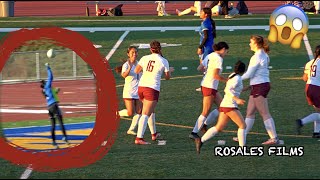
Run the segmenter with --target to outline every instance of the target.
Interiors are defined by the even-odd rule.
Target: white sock
[[[313,113],[301,119],[302,125],[306,125],[305,124],[313,122],[313,121],[320,120],[319,113]]]
[[[146,128],[149,116],[145,115],[142,115],[140,118],[138,127],[137,136],[139,138],[143,138]]]
[[[155,116],[155,113],[152,113],[148,119],[148,124],[151,134],[155,134],[156,132]]]
[[[273,139],[277,137],[276,129],[275,128],[275,124],[273,118],[270,118],[264,121],[264,123],[265,127],[270,138]]]
[[[202,115],[200,115],[197,120],[193,130],[192,132],[197,133],[199,132],[203,125],[206,119],[207,118]]]
[[[315,133],[319,133],[320,131],[320,113],[316,113],[318,114],[318,117],[316,121],[314,121],[314,131]]]
[[[141,116],[141,114],[135,114],[132,119],[132,120],[129,130],[134,131],[137,125],[138,125],[139,119]]]
[[[247,118],[245,118],[246,127],[246,131],[245,131],[247,135],[249,133],[252,128],[255,121],[255,119]]]
[[[119,116],[123,117],[124,116],[128,116],[128,112],[127,109],[122,109],[124,110],[117,111],[119,112]]]
[[[207,132],[201,137],[201,142],[203,142],[203,143],[208,140],[215,136],[218,132],[215,126],[210,128],[209,128]]]
[[[314,131],[315,133],[319,133],[320,131],[320,120],[316,120],[318,121],[314,121]]]
[[[246,142],[246,132],[245,134],[246,130],[244,129],[242,129],[238,128],[238,133],[237,134],[239,145],[240,146],[242,147],[245,146]]]
[[[180,15],[185,15],[190,13],[191,12],[191,8],[187,8],[189,9],[185,9],[184,11],[180,12]]]
[[[206,120],[204,123],[204,124],[208,125],[212,124],[216,121],[218,116],[219,116],[219,111],[217,109],[213,109],[215,110],[211,111]]]

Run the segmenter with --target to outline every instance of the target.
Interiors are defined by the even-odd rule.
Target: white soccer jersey
[[[264,83],[266,82],[270,82],[269,75],[269,68],[268,70],[269,62],[270,62],[268,54],[264,52],[264,51],[260,49],[261,50],[256,51],[254,55],[251,57],[248,69],[245,74],[242,75],[242,80],[249,79],[250,77],[250,85],[254,85]]]
[[[143,73],[141,78],[139,82],[139,87],[147,87],[160,91],[161,77],[163,72],[169,72],[169,64],[167,60],[160,55],[155,53],[152,54],[144,56],[140,59],[139,64],[142,68],[143,69]]]
[[[141,76],[142,73],[136,74],[134,71],[136,65],[132,65],[132,67],[128,75],[125,79],[125,82],[123,90],[123,98],[130,98],[139,99],[138,92],[138,86],[139,80]],[[129,66],[128,62],[125,62],[122,67],[122,71],[121,74],[128,70]]]
[[[203,78],[201,82],[201,86],[208,88],[211,88],[216,90],[218,89],[219,81],[219,80],[214,79],[213,74],[215,69],[220,69],[219,75],[220,73],[221,75],[223,68],[222,63],[223,65],[223,60],[221,56],[215,52],[212,52],[214,53],[210,53],[207,57],[208,57],[208,62],[206,73]]]
[[[315,60],[314,59],[308,62],[305,66],[305,68],[304,73],[308,75],[308,79],[306,84],[310,84],[318,86],[320,86],[320,58],[319,58]]]
[[[222,101],[220,105],[220,107],[238,107],[238,106],[235,100],[233,100],[233,98],[234,96],[239,97],[243,88],[243,86],[242,79],[240,75],[235,75],[235,76],[227,81],[226,86],[224,90],[225,94]],[[234,74],[233,72],[229,77]]]

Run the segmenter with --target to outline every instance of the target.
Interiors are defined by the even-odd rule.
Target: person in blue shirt
[[[202,20],[201,25],[199,29],[200,39],[200,44],[197,50],[197,54],[199,55],[200,65],[201,65],[206,56],[214,51],[213,48],[214,42],[214,38],[216,38],[216,28],[215,21],[211,18],[212,16],[212,12],[210,8],[206,7],[200,11],[200,17]],[[196,91],[201,91],[201,88],[197,88]],[[206,72],[202,73],[205,74],[205,73]]]
[[[47,67],[47,71],[48,77],[47,81],[42,81],[41,85],[42,91],[46,98],[48,110],[50,112],[48,112],[50,119],[51,123],[51,127],[52,145],[56,148],[58,148],[56,141],[55,135],[55,131],[56,119],[58,119],[62,131],[64,136],[62,139],[63,140],[68,144],[67,136],[63,121],[63,117],[56,98],[52,89],[52,87],[53,75],[50,67],[48,63],[46,63],[45,66]]]
[[[202,20],[199,32],[200,36],[200,44],[197,50],[197,54],[199,55],[200,59],[200,65],[202,61],[203,60],[209,54],[213,52],[214,38],[216,38],[216,28],[215,21],[211,18],[212,14],[212,12],[210,8],[206,8],[206,7],[202,9],[200,13],[200,17]]]

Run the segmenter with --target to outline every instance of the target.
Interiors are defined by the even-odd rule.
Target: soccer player
[[[243,117],[238,109],[238,104],[242,106],[245,102],[244,100],[239,98],[241,92],[243,87],[241,76],[245,71],[245,64],[239,60],[235,65],[233,73],[229,76],[229,80],[227,81],[226,86],[224,90],[225,94],[219,108],[220,113],[219,114],[219,118],[216,125],[208,130],[201,138],[196,138],[195,141],[197,153],[200,154],[200,150],[203,143],[215,136],[216,134],[224,129],[230,119],[235,122],[238,127],[238,132],[239,146],[243,147],[246,142],[246,136],[245,131],[246,125]]]
[[[215,39],[216,37],[216,30],[215,21],[211,18],[212,14],[211,9],[209,8],[203,8],[200,13],[200,17],[202,20],[201,25],[199,30],[200,38],[200,44],[197,50],[197,54],[199,55],[200,59],[200,65],[202,61],[208,54],[209,54],[213,52],[214,37]]]
[[[142,145],[151,144],[143,139],[143,137],[146,129],[146,125],[150,116],[155,112],[155,108],[157,104],[160,92],[161,78],[164,71],[166,81],[171,78],[171,74],[174,70],[174,68],[169,66],[168,60],[163,57],[162,55],[160,42],[155,40],[150,43],[150,48],[151,54],[142,57],[139,62],[134,71],[138,75],[142,70],[143,73],[139,82],[138,89],[138,94],[140,99],[143,102],[142,115],[140,118],[139,122],[137,135],[135,140],[135,144]],[[161,135],[155,131],[154,134],[152,131],[152,140],[155,141]],[[155,120],[153,117],[153,127],[156,131],[155,124]]]
[[[156,9],[158,13],[158,16],[169,16],[171,15],[167,13],[165,9],[166,9],[165,6],[166,1],[155,1],[155,3],[158,3],[157,9]]]
[[[122,66],[116,67],[116,72],[121,73],[122,78],[125,78],[125,82],[123,90],[123,97],[124,103],[126,107],[127,112],[126,116],[133,116],[131,124],[127,132],[127,134],[132,135],[137,135],[135,131],[136,126],[137,127],[139,119],[141,116],[142,107],[142,103],[139,99],[138,92],[138,86],[139,80],[142,74],[143,73],[135,74],[134,70],[138,63],[137,60],[138,55],[138,51],[137,47],[133,46],[130,46],[127,50],[127,54],[128,58],[127,60]]]
[[[267,96],[270,90],[269,66],[270,60],[268,54],[270,50],[266,39],[261,36],[257,35],[252,35],[250,39],[250,48],[254,53],[250,60],[248,68],[245,74],[242,75],[242,80],[250,79],[250,86],[244,88],[244,92],[250,88],[251,88],[251,91],[247,107],[246,118],[245,120],[246,124],[246,134],[250,131],[254,123],[255,119],[255,114],[257,110],[262,117],[267,132],[270,138],[266,141],[261,144],[268,145],[279,144],[279,140],[276,131],[274,120],[270,114],[268,105],[268,101]],[[237,142],[237,137],[233,139]]]
[[[216,36],[216,28],[214,20],[211,18],[212,14],[211,9],[206,7],[202,9],[200,13],[200,17],[202,20],[201,25],[199,29],[200,39],[200,44],[197,50],[197,54],[199,55],[200,64],[202,64],[202,62],[206,57],[209,54],[213,52],[213,49],[214,39]],[[197,88],[196,91],[201,91],[201,88]]]
[[[48,78],[45,84],[41,84],[41,86],[43,89],[44,94],[46,97],[47,105],[49,113],[51,123],[51,127],[52,145],[56,148],[58,148],[58,146],[55,140],[56,140],[55,135],[55,130],[56,118],[57,118],[60,124],[60,126],[64,136],[62,139],[63,140],[69,145],[66,132],[63,121],[63,117],[60,109],[56,99],[55,99],[52,91],[52,87],[53,75],[50,67],[48,63],[47,63],[44,65],[48,68],[47,69]]]
[[[201,88],[203,96],[203,102],[202,113],[198,118],[194,127],[189,137],[192,139],[199,138],[198,133],[203,127],[205,121],[211,121],[217,118],[219,113],[217,108],[210,112],[213,102],[218,106],[220,105],[222,99],[220,94],[218,93],[218,89],[219,81],[227,82],[227,79],[222,76],[221,75],[223,68],[223,58],[227,55],[229,47],[226,42],[220,42],[213,45],[214,52],[208,55],[208,67],[204,76],[201,83]]]
[[[314,132],[312,137],[315,138],[320,138],[320,45],[318,45],[315,50],[315,58],[307,63],[304,70],[303,79],[306,83],[305,91],[307,100],[309,105],[312,105],[316,112],[309,115],[301,119],[296,120],[297,128],[297,133],[301,135],[301,129],[305,124],[309,123],[314,122]]]
[[[195,12],[194,16],[200,16],[201,6],[201,1],[194,1],[194,5],[182,11],[180,11],[177,9],[176,8],[176,12],[178,16],[182,16],[188,14],[193,11],[194,12]]]

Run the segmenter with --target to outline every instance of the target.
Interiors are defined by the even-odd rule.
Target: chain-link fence
[[[46,55],[47,51],[17,52],[12,53],[1,72],[0,77],[1,83],[19,82],[32,81],[36,81],[47,78],[47,72],[45,67],[45,63],[49,63],[53,72],[54,78],[55,80],[60,79],[72,79],[93,78],[90,66],[80,57],[74,52],[70,50],[56,50],[57,55],[54,59],[49,59]]]

